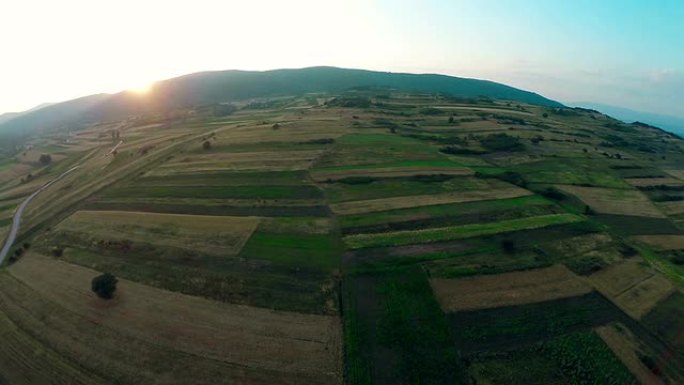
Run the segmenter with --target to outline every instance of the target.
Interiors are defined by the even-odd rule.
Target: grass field
[[[532,194],[530,192],[516,187],[493,190],[467,191],[452,193],[405,196],[400,197],[363,200],[331,204],[330,206],[333,211],[339,215],[349,215],[417,207],[454,203],[513,198]]]
[[[463,226],[407,231],[400,231],[391,233],[371,234],[362,234],[346,236],[344,240],[348,247],[353,249],[371,247],[383,247],[436,242],[453,240],[520,230],[537,228],[554,225],[581,221],[583,218],[570,214],[553,214],[544,216],[507,220],[496,223],[467,225]]]
[[[37,197],[27,208],[17,244],[28,249],[0,272],[0,384],[354,384],[619,384],[648,383],[655,370],[665,385],[684,383],[683,295],[682,196],[684,154],[680,140],[652,127],[623,123],[591,110],[534,106],[507,100],[472,99],[380,89],[235,102],[237,110],[230,116],[210,116],[211,106],[185,108],[158,115],[145,113],[122,122],[107,122],[31,139],[25,155],[19,150],[0,160],[0,239],[18,202],[72,166],[78,169]],[[100,300],[89,290],[92,276],[109,271],[121,280],[113,301]],[[40,165],[36,158],[45,151],[53,156],[51,165]]]

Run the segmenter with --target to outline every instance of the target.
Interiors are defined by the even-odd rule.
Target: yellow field
[[[622,215],[642,216],[651,217],[666,217],[642,192],[634,190],[626,190],[590,187],[564,185],[557,188],[576,196],[598,213]]]
[[[293,384],[339,384],[341,380],[341,335],[339,319],[332,316],[310,315],[226,304],[157,289],[127,281],[121,279],[114,299],[110,301],[99,300],[90,290],[90,279],[98,273],[92,270],[37,255],[31,253],[9,269],[9,273],[0,273],[0,311],[10,319],[13,326],[0,318],[0,326],[6,333],[14,328],[26,328],[37,336],[32,343],[37,354],[20,356],[13,354],[14,349],[26,349],[27,344],[20,340],[12,347],[5,338],[0,353],[0,366],[14,383],[38,383],[16,378],[28,367],[34,367],[25,375],[48,376],[54,365],[76,359],[82,368],[59,371],[65,383],[79,383],[77,376],[81,370],[95,377],[91,383],[97,383],[97,376],[116,378],[125,383],[166,384],[208,383]],[[13,336],[18,338],[23,336],[17,331]]]
[[[70,232],[83,233],[105,239],[111,239],[147,242],[158,245],[200,249],[211,253],[229,256],[237,254],[260,222],[257,217],[239,217],[161,214],[117,211],[78,211],[57,226],[57,230]]]
[[[397,197],[338,203],[330,205],[331,209],[336,213],[342,215],[347,215],[407,208],[442,204],[467,202],[485,200],[514,198],[522,196],[531,195],[532,193],[524,189],[516,187],[511,187],[491,190],[467,191],[452,193]]]
[[[446,312],[451,312],[482,309],[525,304],[581,295],[591,292],[592,288],[581,280],[561,264],[547,268],[518,272],[453,279],[434,278],[429,281],[442,308]]]
[[[608,325],[599,327],[595,329],[597,333],[631,373],[634,375],[641,385],[659,385],[664,384],[661,378],[652,373],[643,363],[638,356],[636,346],[629,336],[625,335],[626,331],[623,328],[619,330],[613,325]]]
[[[675,250],[684,249],[684,235],[641,235],[639,236],[635,236],[634,238],[639,241],[659,249],[664,250]]]
[[[639,258],[633,258],[621,263],[614,264],[589,276],[586,280],[593,286],[631,316],[638,319],[652,309],[658,302],[666,297],[675,290],[672,284],[665,278],[642,263]]]
[[[315,171],[311,173],[312,177],[317,181],[336,180],[349,177],[376,177],[380,178],[412,176],[419,175],[433,175],[438,174],[459,176],[472,175],[473,171],[466,168],[430,167],[394,167],[392,168],[380,168],[358,169],[346,170],[324,171]]]

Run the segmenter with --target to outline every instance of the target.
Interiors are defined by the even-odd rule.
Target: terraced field
[[[190,383],[307,384],[684,384],[682,292],[684,281],[680,200],[684,159],[681,140],[658,129],[622,123],[592,110],[544,107],[500,101],[454,100],[443,96],[359,90],[337,95],[319,95],[279,99],[276,107],[260,108],[245,102],[231,116],[209,117],[183,111],[178,119],[150,117],[105,123],[35,142],[34,150],[0,165],[0,239],[17,202],[62,171],[78,164],[79,168],[30,204],[10,265],[0,272],[0,378],[1,384],[186,384]],[[90,280],[102,271],[116,275],[120,282],[112,300],[98,299],[90,290]],[[30,158],[47,151],[55,154],[51,165],[40,165]],[[357,98],[368,99],[363,107],[339,107]]]

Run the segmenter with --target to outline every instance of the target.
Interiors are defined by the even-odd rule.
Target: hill
[[[684,384],[684,360],[684,139],[642,123],[625,123],[592,110],[372,88],[267,99],[241,104],[228,115],[198,108],[177,108],[159,119],[156,113],[37,137],[15,156],[0,158],[0,239],[8,233],[14,209],[29,195],[67,170],[73,170],[35,197],[26,208],[18,238],[6,266],[0,269],[0,384],[280,384],[465,384]],[[91,289],[92,279],[108,271],[120,280],[112,299],[99,298]]]
[[[545,98],[537,94],[490,81],[454,77],[441,75],[392,73],[325,67],[300,68],[259,72],[251,71],[222,71],[197,73],[157,82],[150,93],[144,97],[129,92],[95,95],[57,104],[17,117],[0,125],[0,132],[28,132],[37,130],[50,131],[62,128],[71,128],[104,120],[118,120],[143,113],[167,111],[176,108],[238,101],[247,99],[297,95],[321,92],[338,92],[357,88],[376,88],[437,93],[466,98],[486,97],[540,105],[561,107],[560,103]]]
[[[684,135],[684,118],[659,114],[644,112],[600,103],[584,102],[570,103],[575,106],[594,109],[626,122],[633,122],[638,121],[662,128],[679,135]]]

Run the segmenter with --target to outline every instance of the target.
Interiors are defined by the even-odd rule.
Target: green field
[[[427,243],[445,241],[480,236],[542,227],[560,224],[582,221],[582,218],[571,214],[553,214],[544,216],[507,220],[489,224],[479,224],[440,228],[377,234],[365,234],[353,235],[345,237],[345,243],[351,248],[381,247],[396,246],[420,243]]]
[[[24,213],[19,236],[0,275],[0,332],[8,342],[0,351],[0,384],[189,384],[466,384],[635,384],[634,368],[659,376],[658,385],[684,384],[683,303],[684,270],[678,237],[669,248],[643,242],[683,233],[680,201],[684,176],[684,142],[657,129],[620,122],[592,110],[548,107],[507,100],[459,97],[373,88],[239,101],[233,106],[188,106],[161,113],[147,112],[120,122],[103,122],[28,139],[30,146],[0,158],[0,239],[7,233],[13,211],[21,200],[72,166],[78,169],[37,196]],[[91,292],[91,278],[108,271],[120,280],[112,301],[100,299]],[[623,346],[604,342],[605,325],[621,325]],[[44,151],[54,156],[50,165],[41,165],[37,160]],[[221,109],[232,110],[229,116],[213,116]]]

